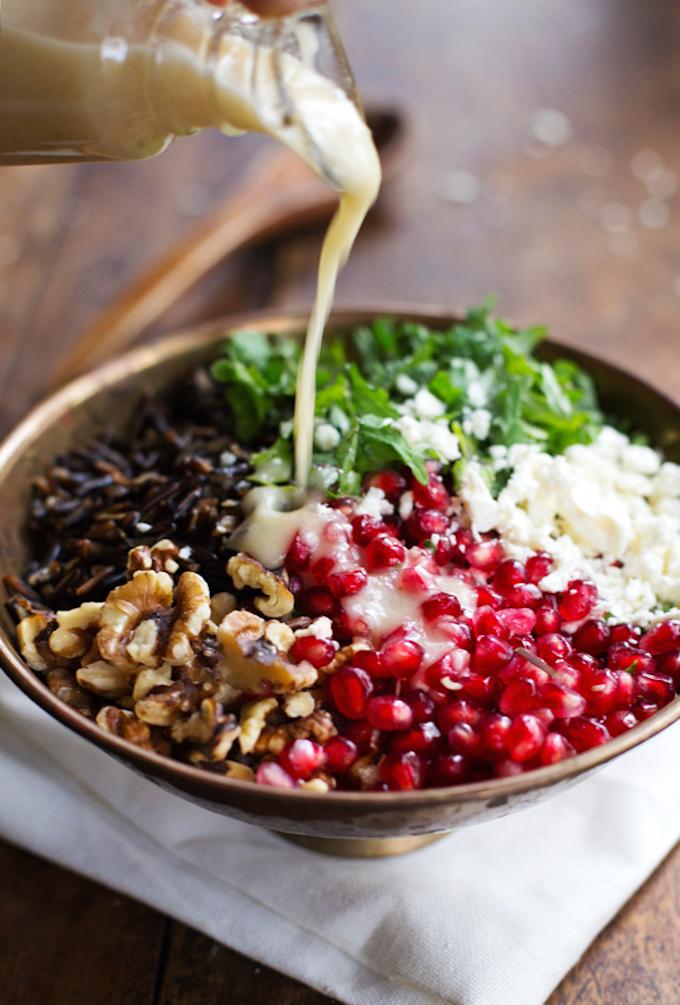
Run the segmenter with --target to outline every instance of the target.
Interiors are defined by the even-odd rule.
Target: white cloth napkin
[[[7,839],[177,917],[222,942],[351,1005],[540,1005],[600,930],[680,837],[680,729],[672,728],[565,793],[500,820],[459,830],[437,844],[404,857],[369,861],[334,859],[301,849],[265,831],[199,809],[144,780],[45,715],[0,674],[0,831]]]

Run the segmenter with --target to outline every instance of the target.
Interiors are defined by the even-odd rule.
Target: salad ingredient
[[[435,331],[419,323],[382,319],[354,331],[350,343],[329,336],[321,351],[317,376],[316,414],[323,445],[314,452],[314,464],[328,471],[329,487],[341,495],[358,493],[364,474],[405,464],[422,484],[428,482],[424,462],[429,458],[448,463],[476,456],[484,461],[486,477],[500,484],[504,476],[493,463],[493,447],[507,448],[518,443],[540,444],[547,452],[561,452],[570,445],[590,442],[603,423],[589,376],[573,362],[561,359],[551,364],[538,360],[534,351],[546,332],[540,328],[517,330],[492,315],[488,306],[481,306],[445,331]],[[222,357],[213,364],[212,375],[225,386],[225,400],[238,437],[248,445],[266,437],[272,445],[254,456],[255,480],[285,482],[292,478],[292,410],[300,348],[295,342],[255,332],[240,332],[225,342]],[[327,425],[337,428],[340,440],[327,436]]]
[[[472,460],[462,475],[461,494],[476,528],[481,532],[496,531],[501,535],[505,548],[520,560],[536,550],[551,556],[555,564],[549,574],[534,561],[533,578],[546,590],[564,590],[570,580],[583,576],[595,584],[611,619],[646,625],[680,606],[680,465],[663,460],[657,451],[634,443],[624,434],[606,425],[591,444],[572,445],[555,457],[536,445],[516,445],[509,450],[506,463],[510,479],[494,500],[479,460]],[[579,620],[588,612],[578,604],[560,613],[567,620]]]

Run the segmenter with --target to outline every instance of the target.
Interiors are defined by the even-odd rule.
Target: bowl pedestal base
[[[328,855],[353,858],[364,858],[385,857],[408,853],[433,843],[447,836],[447,832],[423,835],[389,838],[327,838],[283,833],[278,832],[282,838],[316,852]]]

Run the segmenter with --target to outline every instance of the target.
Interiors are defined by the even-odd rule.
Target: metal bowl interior
[[[25,665],[15,649],[13,624],[4,607],[0,616],[0,660],[9,676],[33,701],[74,732],[163,787],[209,809],[289,834],[328,840],[331,851],[338,839],[395,838],[429,835],[519,809],[579,780],[592,770],[661,731],[680,717],[680,701],[676,700],[652,718],[606,744],[561,763],[516,777],[448,788],[402,793],[337,792],[321,795],[295,790],[280,790],[227,779],[138,748],[103,731],[58,700],[38,676]],[[109,428],[123,430],[142,392],[161,392],[189,367],[213,358],[217,346],[233,331],[257,328],[294,336],[304,330],[305,316],[299,313],[283,314],[261,313],[224,320],[167,338],[149,348],[132,351],[67,385],[39,404],[0,446],[0,570],[20,575],[30,548],[23,529],[32,479],[57,453]],[[595,378],[606,410],[617,416],[628,417],[673,459],[680,459],[680,410],[676,404],[630,375],[595,358],[549,343],[545,349],[546,356],[567,355],[586,365]],[[455,320],[444,311],[389,305],[334,313],[330,328],[339,332],[387,313],[439,326]]]

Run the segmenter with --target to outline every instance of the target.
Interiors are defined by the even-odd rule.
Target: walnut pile
[[[244,554],[233,555],[226,566],[236,594],[221,592],[211,596],[207,582],[193,571],[180,571],[175,544],[165,539],[152,546],[136,547],[128,553],[127,580],[112,590],[103,602],[87,602],[74,609],[53,612],[26,604],[16,629],[21,653],[32,670],[45,675],[48,686],[62,701],[97,723],[100,728],[142,748],[172,756],[235,779],[252,780],[258,764],[274,758],[294,739],[311,738],[322,744],[338,732],[330,715],[322,706],[319,679],[347,662],[355,647],[339,651],[328,666],[319,671],[307,661],[292,662],[287,655],[297,637],[315,632],[308,619],[292,619],[294,599],[284,579]],[[326,774],[306,783],[311,790],[324,791],[335,784]]]

